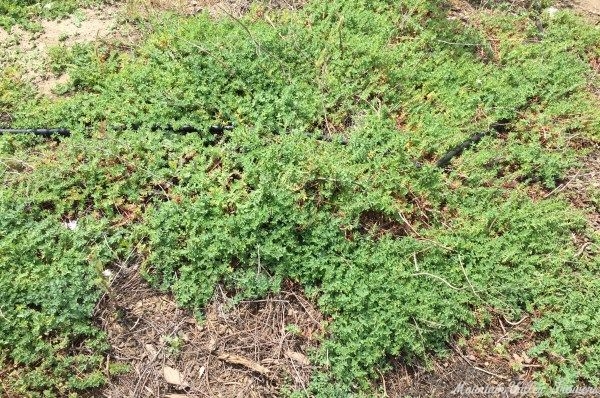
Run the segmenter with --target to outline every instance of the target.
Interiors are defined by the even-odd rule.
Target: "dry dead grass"
[[[292,10],[297,9],[305,4],[307,0],[264,0],[260,1],[252,0],[126,0],[125,5],[125,13],[129,18],[140,19],[146,19],[161,12],[167,11],[174,12],[184,15],[192,15],[204,11],[216,17],[231,15],[239,17],[248,12],[254,3],[259,3],[270,9],[288,9]]]
[[[206,3],[202,2],[185,0],[126,0],[124,6],[124,13],[130,18],[136,19],[140,18],[145,19],[160,12],[166,11],[170,11],[183,14],[187,14],[194,5],[194,3]]]

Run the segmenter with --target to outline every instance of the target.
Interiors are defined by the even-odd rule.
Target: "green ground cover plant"
[[[532,353],[545,367],[536,380],[545,385],[599,384],[600,356],[597,285],[598,257],[579,253],[572,235],[598,239],[586,226],[583,212],[573,208],[559,193],[542,198],[532,192],[550,192],[599,138],[600,111],[587,86],[596,78],[589,61],[599,55],[600,31],[567,11],[551,15],[540,10],[481,11],[471,26],[448,18],[444,5],[436,0],[312,2],[299,12],[267,11],[259,7],[242,19],[165,16],[156,30],[135,53],[123,53],[107,44],[67,50],[54,66],[72,77],[59,100],[23,96],[30,89],[13,84],[19,71],[1,74],[1,111],[11,114],[13,126],[66,126],[76,133],[60,143],[28,137],[0,137],[2,186],[0,196],[0,360],[6,370],[1,387],[28,396],[72,396],[103,383],[104,336],[91,322],[94,307],[105,286],[102,271],[130,258],[143,262],[143,274],[156,288],[173,293],[181,305],[196,310],[199,318],[217,283],[223,283],[238,300],[265,296],[288,278],[298,283],[330,319],[320,349],[310,354],[318,368],[308,392],[318,397],[373,396],[372,380],[388,368],[392,356],[412,364],[444,351],[448,340],[476,325],[483,326],[497,313],[514,320],[531,313],[539,342]],[[446,150],[503,119],[506,128],[453,160],[450,170],[440,170],[434,163]],[[237,127],[231,133],[179,135],[167,131],[167,127],[212,125],[232,122]],[[64,224],[77,219],[77,229],[71,230]],[[316,139],[324,134],[333,136],[332,142]]]

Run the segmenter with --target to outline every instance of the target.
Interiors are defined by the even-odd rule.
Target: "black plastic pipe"
[[[505,127],[510,122],[506,119],[503,119],[491,125],[488,131],[476,133],[458,145],[452,148],[448,151],[436,162],[436,166],[444,169],[449,165],[453,158],[461,155],[463,151],[477,144],[487,135],[495,135],[505,131]],[[0,129],[0,135],[7,134],[28,134],[47,137],[58,136],[67,137],[71,135],[71,131],[65,128],[53,128],[51,129]],[[150,131],[170,131],[179,134],[197,133],[203,131],[193,126],[183,126],[176,129],[169,125],[167,126],[151,126]],[[336,142],[344,145],[348,144],[347,138],[336,138],[332,136],[324,134],[316,137],[309,133],[305,134],[310,137],[314,137],[318,140],[330,142]],[[234,125],[212,125],[208,129],[211,134],[219,135],[234,129]],[[124,126],[113,128],[118,131],[122,131],[128,128]],[[142,125],[132,125],[131,130],[138,130]]]
[[[60,136],[67,137],[71,135],[71,131],[65,128],[53,128],[51,129],[0,129],[0,135],[5,134],[29,134],[39,136],[50,137],[55,135]],[[200,133],[202,130],[193,126],[184,126],[177,128],[175,128],[169,125],[167,126],[153,126],[149,129],[154,132],[159,131],[169,131],[178,134]],[[314,137],[320,141],[335,142],[344,145],[348,144],[348,140],[345,138],[338,138],[328,135],[313,136],[315,135],[308,133],[306,135],[310,137]],[[211,125],[208,129],[209,133],[216,135],[222,134],[226,131],[230,131],[234,129],[234,125]],[[112,129],[118,131],[123,131],[128,128],[125,126],[112,127]],[[130,127],[133,130],[137,130],[141,128],[141,125],[137,124]]]
[[[64,128],[38,129],[12,129],[0,129],[0,135],[7,134],[27,134],[48,137],[56,135],[59,136],[67,137],[71,135],[71,130]],[[171,126],[161,127],[163,126],[153,126],[149,129],[152,131],[170,131],[179,134],[199,133],[204,130],[191,126],[183,126],[179,128],[174,128]],[[233,130],[234,126],[232,125],[212,125],[208,129],[211,134],[221,134],[225,131]],[[128,129],[127,127],[119,127],[114,130],[121,131]],[[138,125],[130,127],[134,130],[137,130],[142,126]]]
[[[446,168],[450,163],[453,158],[461,155],[463,151],[477,144],[487,135],[496,135],[505,132],[507,124],[509,123],[509,119],[503,119],[492,124],[488,131],[476,133],[458,145],[448,151],[436,162],[436,166],[440,168]]]
[[[67,129],[63,128],[57,128],[55,129],[0,129],[0,135],[7,134],[28,134],[32,135],[48,137],[56,135],[61,136],[70,136],[71,132]]]

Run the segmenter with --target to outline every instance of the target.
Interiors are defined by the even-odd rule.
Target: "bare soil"
[[[138,269],[121,269],[114,278],[110,289],[98,306],[95,317],[107,333],[112,350],[108,358],[109,363],[119,362],[130,366],[132,372],[111,379],[108,387],[101,392],[106,398],[143,397],[279,397],[282,388],[301,390],[307,387],[312,369],[307,352],[317,347],[323,334],[322,317],[313,304],[299,293],[297,287],[288,283],[283,292],[263,300],[243,302],[235,306],[230,306],[231,299],[219,288],[214,300],[205,310],[205,321],[200,322],[189,312],[178,307],[171,295],[159,293],[141,280]]]
[[[529,316],[515,322],[508,321],[502,315],[497,315],[489,327],[473,331],[469,337],[457,336],[449,346],[450,350],[449,356],[444,359],[436,359],[427,367],[408,367],[396,360],[393,370],[384,375],[379,384],[388,397],[460,397],[468,395],[460,388],[468,389],[487,388],[497,389],[497,393],[476,394],[467,394],[472,397],[523,397],[533,395],[527,388],[532,381],[533,373],[540,365],[527,355],[527,351],[536,344],[533,333],[530,329],[531,323]]]
[[[591,14],[598,16],[600,16],[600,0],[575,0],[573,4],[575,8],[580,10],[586,13]]]
[[[3,64],[15,66],[23,72],[22,77],[25,81],[33,84],[37,87],[40,94],[52,97],[55,86],[68,82],[68,75],[55,75],[48,68],[49,59],[48,55],[50,48],[61,45],[71,46],[77,43],[87,43],[109,37],[117,27],[116,17],[120,9],[112,6],[104,9],[85,9],[66,19],[49,21],[45,20],[39,21],[43,29],[42,33],[33,33],[16,26],[9,32],[0,29],[0,53],[4,61],[0,61],[0,68]]]
[[[314,304],[302,295],[298,286],[288,282],[282,292],[262,300],[248,301],[232,306],[230,297],[220,288],[205,310],[204,321],[200,322],[188,311],[179,308],[171,296],[152,289],[141,279],[138,268],[120,269],[112,279],[110,290],[99,303],[95,317],[102,328],[107,331],[112,350],[107,359],[109,364],[116,362],[129,365],[131,372],[110,379],[110,384],[100,393],[105,397],[164,397],[168,398],[201,397],[280,397],[284,389],[303,391],[307,387],[314,368],[309,359],[311,350],[316,349],[324,336],[323,317]],[[387,397],[438,397],[461,396],[456,388],[502,387],[504,393],[469,396],[503,397],[528,396],[526,388],[519,391],[516,386],[531,384],[533,372],[541,366],[526,354],[535,343],[529,316],[513,323],[498,314],[489,327],[475,331],[468,337],[457,336],[449,348],[450,355],[444,359],[432,359],[428,366],[406,366],[399,357],[395,359],[393,369],[382,376],[375,386]]]

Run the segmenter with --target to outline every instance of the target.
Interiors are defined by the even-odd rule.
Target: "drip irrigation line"
[[[460,156],[465,150],[470,148],[480,142],[485,136],[492,135],[496,135],[505,132],[506,126],[510,121],[507,118],[493,123],[487,131],[476,133],[463,142],[447,151],[436,163],[438,168],[446,169],[454,158]],[[0,129],[0,135],[9,134],[17,134],[50,137],[58,136],[65,137],[71,136],[71,130],[64,128],[34,129],[19,129],[7,128],[5,129]],[[174,127],[168,124],[167,126],[151,126],[150,130],[154,132],[159,131],[166,131],[181,134],[199,133],[206,130],[191,126]],[[331,142],[346,145],[348,144],[348,139],[344,137],[336,137],[324,134],[317,136],[309,133],[305,133],[306,136],[314,138],[321,141]],[[234,129],[234,125],[229,124],[225,125],[212,125],[208,127],[208,132],[214,135],[221,135],[226,131],[230,131]],[[124,131],[128,129],[136,131],[142,127],[141,123],[130,126],[121,126],[111,128],[116,131]],[[419,162],[415,162],[415,166],[420,167]]]
[[[47,137],[55,135],[60,136],[70,136],[71,132],[67,129],[62,128],[52,129],[13,129],[10,128],[6,129],[0,129],[0,135],[9,134],[21,134],[25,135],[27,134],[39,136],[43,136]]]
[[[447,151],[436,163],[437,167],[444,169],[448,166],[453,158],[461,155],[463,151],[479,143],[485,136],[492,135],[497,135],[505,132],[507,126],[510,121],[507,119],[503,119],[494,123],[493,123],[487,131],[476,133],[463,142]]]
[[[57,136],[68,137],[73,133],[68,129],[64,128],[32,128],[20,129],[6,128],[0,130],[0,135],[9,134],[16,134],[31,135],[47,137]],[[192,126],[184,126],[176,128],[170,125],[165,126],[151,126],[149,130],[153,132],[162,131],[172,132],[178,134],[200,133],[205,130]],[[338,143],[344,145],[348,145],[348,139],[344,137],[336,137],[324,134],[316,136],[310,133],[306,133],[306,136],[322,141]],[[226,125],[209,125],[208,132],[215,135],[220,135],[227,131],[231,131],[235,128],[233,124]],[[116,126],[109,128],[114,131],[123,131],[130,129],[135,131],[139,130],[142,126],[141,124],[136,124],[129,126]]]
[[[6,134],[43,136],[46,137],[57,136],[68,137],[72,134],[71,130],[64,128],[34,128],[22,129],[6,128],[4,129],[0,129],[0,135]],[[176,128],[169,125],[167,126],[153,126],[149,129],[154,132],[159,131],[166,131],[181,134],[199,133],[205,130],[192,126],[184,126]],[[213,125],[208,128],[208,131],[212,134],[222,134],[226,131],[230,131],[234,129],[234,125]],[[127,125],[110,128],[115,131],[124,131],[128,129]],[[136,131],[140,129],[142,125],[134,125],[130,127],[130,129]]]

